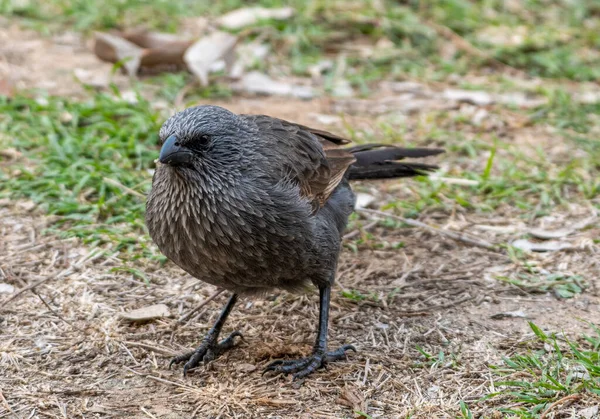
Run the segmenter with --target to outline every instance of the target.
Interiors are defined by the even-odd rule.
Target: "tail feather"
[[[419,148],[410,149],[378,144],[369,144],[352,147],[348,149],[355,156],[356,161],[351,167],[348,173],[349,180],[372,179],[378,179],[408,177],[423,175],[438,169],[437,166],[428,164],[408,162],[398,162],[406,158],[418,158],[436,155],[445,152],[441,149]]]

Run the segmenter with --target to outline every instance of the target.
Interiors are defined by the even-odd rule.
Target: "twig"
[[[41,279],[34,283],[21,289],[14,294],[2,303],[1,307],[4,308],[12,301],[25,292],[29,290],[33,290],[40,285],[50,280],[55,279],[59,279],[66,276],[70,275],[79,269],[84,263],[95,260],[103,255],[103,252],[95,253],[92,252],[87,256],[68,268],[62,271],[57,274],[51,275]]]
[[[31,290],[53,314],[68,325],[72,327],[80,332],[85,333],[84,330],[81,329],[76,326],[71,322],[67,320],[61,315],[53,309],[41,295],[34,289]]]
[[[157,419],[157,417],[148,411],[142,406],[140,406],[140,408],[142,411],[143,412],[148,416],[153,419]]]
[[[9,404],[5,397],[4,396],[2,391],[0,388],[0,400],[1,404],[5,406],[5,407],[14,417],[18,419],[19,417]]]
[[[156,352],[165,355],[170,356],[174,356],[175,352],[165,348],[162,348],[143,343],[139,342],[126,341],[122,341],[123,344],[131,346],[138,347]]]
[[[474,297],[468,295],[461,299],[445,304],[435,305],[414,310],[409,310],[396,313],[399,315],[412,315],[419,314],[423,312],[428,313],[434,310],[439,310],[453,307],[473,299]]]
[[[137,197],[142,199],[146,199],[145,195],[130,188],[113,179],[107,177],[103,177],[103,180],[107,183],[117,187],[123,191],[129,194]]]
[[[486,60],[496,66],[514,74],[518,74],[523,76],[527,76],[526,72],[504,63],[493,57],[488,53],[476,47],[464,38],[455,32],[450,28],[436,23],[426,19],[425,23],[431,27],[443,37],[451,40],[457,48],[469,54]]]
[[[199,310],[213,300],[225,290],[223,289],[219,289],[221,290],[218,290],[207,298],[201,303],[197,306],[181,317],[177,322],[177,324],[182,324],[185,322],[193,315]]]
[[[194,88],[199,86],[198,80],[194,79],[195,80],[190,83],[186,84],[183,88],[180,89],[176,96],[174,100],[174,104],[173,108],[176,110],[180,110],[183,106],[183,102],[188,93]]]
[[[563,404],[564,402],[578,400],[582,396],[578,394],[573,394],[564,397],[553,403],[541,414],[540,419],[545,419],[551,410],[560,404]]]
[[[138,372],[128,367],[124,366],[123,368],[127,370],[136,375],[149,379],[165,384],[172,385],[197,394],[204,394],[198,389],[185,385],[174,382],[163,378],[150,375]]]
[[[455,231],[444,230],[424,223],[416,220],[406,218],[381,211],[366,209],[360,209],[358,212],[368,213],[391,218],[401,221],[411,226],[420,228],[446,236],[455,240],[460,241],[475,246],[498,252],[500,252],[500,248],[497,246],[484,240],[468,236],[463,233],[453,232]]]
[[[50,280],[55,279],[59,279],[63,277],[68,276],[75,271],[74,267],[70,267],[62,271],[57,274],[51,275],[41,279],[34,283],[21,289],[14,294],[5,301],[2,305],[4,307],[9,303],[25,292],[29,290],[33,290],[40,285]]]
[[[362,227],[344,235],[343,238],[345,240],[351,239],[357,236],[363,231],[367,231],[371,229],[376,226],[380,222],[376,220]]]

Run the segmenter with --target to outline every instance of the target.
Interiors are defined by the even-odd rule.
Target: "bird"
[[[440,154],[445,150],[434,148],[403,148],[392,145],[370,144],[347,146],[350,141],[332,133],[265,115],[236,114],[222,107],[211,105],[199,105],[177,112],[165,121],[159,132],[161,147],[146,204],[145,220],[151,238],[165,256],[195,278],[232,293],[217,319],[196,349],[173,358],[168,366],[184,363],[183,374],[214,359],[236,345],[235,337],[244,338],[239,330],[219,341],[222,328],[239,297],[257,298],[277,289],[301,293],[313,286],[319,290],[319,318],[315,343],[311,353],[301,359],[275,360],[263,371],[277,374],[293,374],[294,379],[303,379],[328,363],[345,358],[347,351],[357,351],[353,345],[347,344],[329,352],[327,344],[329,307],[343,235],[356,201],[350,181],[409,177],[427,174],[437,169],[435,165],[404,161],[405,158],[419,158]]]

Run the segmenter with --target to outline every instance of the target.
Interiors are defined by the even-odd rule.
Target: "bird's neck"
[[[188,172],[168,167],[160,167],[155,174],[152,190],[148,198],[146,220],[153,239],[164,253],[180,253],[193,242],[200,246],[219,245],[214,240],[228,240],[223,233],[229,231],[229,227],[219,225],[225,218],[221,216],[224,209],[237,206],[235,191],[237,180],[234,172],[227,174],[222,173],[200,174],[196,172]],[[215,232],[221,232],[215,236]]]

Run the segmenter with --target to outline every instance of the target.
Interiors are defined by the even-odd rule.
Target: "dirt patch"
[[[243,300],[233,312],[223,332],[241,330],[245,338],[236,349],[184,379],[179,368],[168,370],[169,357],[195,347],[216,317],[227,296],[221,294],[182,323],[178,322],[215,292],[215,288],[198,282],[171,264],[161,267],[139,263],[125,265],[115,257],[98,257],[97,249],[42,234],[50,219],[42,215],[30,203],[3,203],[0,207],[0,282],[15,289],[0,295],[0,417],[153,417],[170,418],[209,417],[357,417],[359,410],[373,417],[454,418],[459,414],[459,400],[474,402],[490,391],[490,364],[501,364],[502,357],[514,353],[519,342],[531,336],[527,322],[532,319],[540,327],[578,337],[588,326],[579,319],[598,321],[599,247],[592,240],[600,235],[597,225],[568,238],[573,247],[570,251],[529,255],[528,263],[547,272],[562,271],[586,278],[587,291],[568,300],[558,300],[552,293],[536,294],[528,289],[503,284],[494,278],[500,274],[510,278],[520,268],[506,254],[473,247],[440,235],[413,228],[372,229],[376,241],[405,243],[401,249],[374,250],[367,246],[343,252],[331,310],[330,346],[353,343],[360,351],[312,376],[300,386],[283,377],[260,377],[261,370],[275,357],[307,355],[312,347],[318,314],[315,294],[299,296],[276,292],[264,300]],[[10,27],[1,30],[0,75],[11,77],[19,88],[42,88],[54,94],[77,96],[85,92],[73,79],[74,67],[108,75],[111,65],[100,63],[91,53],[87,43],[77,36],[63,41],[39,39],[34,33]],[[324,128],[341,127],[345,121],[359,128],[374,129],[374,119],[357,116],[332,120],[321,115],[336,113],[328,99],[302,101],[278,98],[237,98],[219,103],[237,112],[262,113]],[[525,233],[530,225],[507,206],[490,215],[453,209],[451,214],[423,211],[422,221],[446,229],[461,231],[495,242],[506,242]],[[172,316],[140,325],[122,321],[118,313],[158,303],[167,304]],[[589,208],[575,205],[540,221],[542,227],[552,228],[590,216]],[[378,200],[400,200],[414,193],[403,181],[377,183]],[[541,144],[535,131],[509,127],[504,130],[518,142],[517,131],[527,138],[532,150]],[[577,415],[578,408],[598,402],[584,397],[576,405],[553,410],[554,415]],[[562,158],[570,151],[553,136],[547,151],[551,158]],[[448,362],[434,366],[416,347],[430,354],[445,352]],[[478,405],[478,413],[500,418],[492,403]],[[417,128],[405,134],[408,141],[421,138]],[[521,312],[524,316],[508,318],[495,314]],[[142,270],[147,281],[123,268]],[[360,294],[360,299],[341,296],[343,292]],[[118,85],[127,86],[126,78],[117,76]],[[471,164],[485,165],[485,158]]]
[[[364,408],[373,417],[456,417],[459,400],[478,400],[489,381],[489,364],[499,364],[521,339],[530,335],[527,320],[533,320],[542,328],[567,331],[575,336],[587,326],[578,319],[593,317],[600,307],[597,295],[588,293],[563,302],[550,295],[515,295],[519,291],[485,279],[488,268],[511,262],[503,255],[472,248],[410,228],[375,231],[381,236],[393,235],[407,243],[402,250],[343,252],[331,311],[330,346],[353,342],[360,351],[316,374],[299,386],[283,377],[261,377],[261,371],[274,357],[307,355],[313,342],[318,313],[315,295],[276,293],[263,300],[243,300],[232,314],[225,331],[241,330],[246,338],[236,349],[184,379],[179,368],[167,369],[169,357],[194,347],[216,317],[227,296],[223,293],[180,326],[177,321],[216,290],[197,281],[170,264],[165,267],[145,266],[148,283],[118,269],[123,263],[111,258],[94,259],[94,250],[80,246],[76,241],[62,241],[40,234],[49,219],[40,215],[23,215],[32,208],[25,203],[0,209],[2,282],[13,285],[17,291],[45,279],[34,291],[26,291],[1,309],[0,357],[4,373],[0,382],[7,403],[0,410],[0,416],[9,415],[7,404],[19,417],[34,414],[44,417],[65,416],[186,418],[191,417],[353,417],[352,409]],[[120,320],[119,312],[159,303],[169,306],[172,317],[137,325]],[[444,352],[456,362],[434,369],[417,350],[417,346],[430,353]],[[375,297],[357,301],[342,297],[340,289],[357,290]],[[491,319],[495,313],[522,311],[527,318]]]

